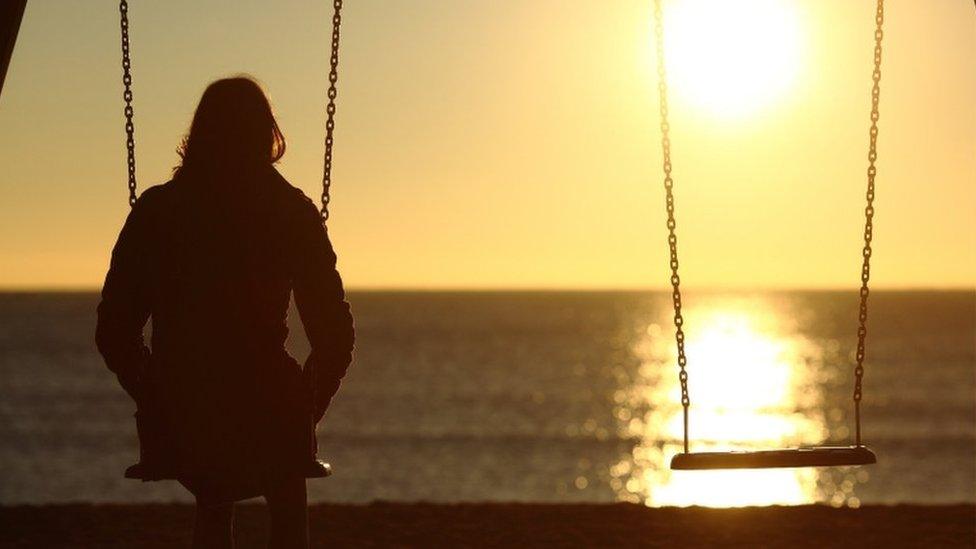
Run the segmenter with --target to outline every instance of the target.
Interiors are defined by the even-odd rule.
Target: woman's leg
[[[234,502],[203,504],[197,501],[196,514],[193,538],[193,548],[198,549],[208,548],[221,549],[232,549],[234,545],[233,524]]]
[[[269,549],[307,549],[309,545],[307,499],[305,479],[299,477],[279,480],[273,483],[268,489],[265,496],[269,508],[271,527]]]

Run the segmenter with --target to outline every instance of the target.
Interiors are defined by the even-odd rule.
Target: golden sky
[[[668,274],[651,1],[499,0],[356,0],[344,9],[333,212],[330,230],[349,287],[462,288],[637,288],[665,286]],[[854,288],[859,280],[875,4],[870,0],[740,0],[735,11],[719,0],[664,0],[670,62],[673,154],[683,281],[690,287]],[[29,2],[0,104],[0,288],[90,288],[100,285],[114,239],[127,212],[117,4],[110,1]],[[976,16],[971,2],[961,0],[887,0],[882,88],[874,275],[876,287],[973,287],[976,277]],[[174,151],[206,83],[218,77],[247,71],[261,80],[271,96],[290,147],[279,168],[291,182],[316,197],[320,186],[330,2],[211,0],[204,2],[134,2],[131,11],[139,186],[164,182],[177,159]]]

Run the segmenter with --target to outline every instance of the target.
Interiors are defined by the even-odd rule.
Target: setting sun
[[[714,0],[683,0],[664,4],[665,46],[669,77],[676,96],[715,116],[734,118],[752,114],[782,98],[794,86],[797,74],[803,63],[803,33],[795,6],[781,0],[744,0],[737,2]]]

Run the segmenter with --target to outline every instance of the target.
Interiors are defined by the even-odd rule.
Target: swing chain
[[[685,453],[689,452],[688,435],[688,417],[690,401],[688,389],[687,359],[685,352],[685,335],[683,329],[682,301],[681,297],[677,243],[672,171],[668,114],[667,85],[665,63],[663,18],[660,0],[655,0],[654,7],[656,48],[660,117],[660,124],[666,204],[672,292],[672,299],[674,311],[675,336],[678,354],[679,378],[681,389],[681,403],[683,408],[684,428],[684,437],[683,444]]]
[[[873,84],[872,89],[869,140],[866,199],[862,272],[860,293],[858,339],[856,355],[855,382],[853,397],[855,405],[855,437],[857,446],[861,446],[860,405],[862,397],[862,379],[864,374],[865,344],[867,327],[870,268],[870,260],[872,252],[874,205],[877,150],[881,69],[884,10],[884,0],[877,0],[874,57],[874,67],[872,75]]]
[[[129,37],[128,4],[127,0],[120,0],[119,8],[120,12],[121,40],[123,76],[124,91],[123,96],[125,102],[124,113],[126,120],[125,127],[126,137],[129,202],[130,207],[134,206],[136,199],[136,178],[133,109],[132,102],[133,98]]]
[[[332,29],[329,79],[326,129],[323,180],[323,188],[321,198],[321,208],[320,212],[323,223],[327,221],[330,215],[328,207],[331,200],[330,193],[332,173],[334,135],[336,106],[339,54],[339,47],[341,16],[342,0],[334,0],[334,10],[332,20]]]

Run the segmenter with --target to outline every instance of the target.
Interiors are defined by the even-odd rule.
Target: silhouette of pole
[[[0,2],[0,95],[2,95],[2,91],[7,71],[12,55],[23,14],[25,10],[27,0],[8,0],[4,2]]]

